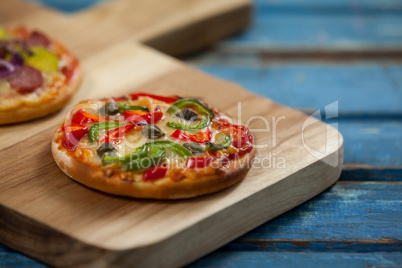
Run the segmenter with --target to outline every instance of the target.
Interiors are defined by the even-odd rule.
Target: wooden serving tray
[[[263,223],[315,196],[334,183],[340,175],[343,156],[343,140],[339,132],[333,128],[300,112],[296,111],[254,94],[236,85],[209,76],[155,50],[135,42],[135,36],[110,44],[100,44],[101,48],[92,50],[83,43],[81,47],[69,41],[81,57],[85,73],[85,77],[81,88],[68,107],[53,115],[27,123],[0,127],[0,241],[31,256],[52,265],[75,267],[145,266],[180,266],[191,262]],[[248,124],[255,138],[255,143],[258,147],[256,159],[264,164],[255,165],[242,182],[221,192],[189,200],[169,201],[140,200],[113,196],[90,189],[69,179],[57,166],[52,157],[50,146],[54,131],[72,105],[82,99],[122,95],[134,91],[149,91],[158,94],[175,94],[200,98],[235,117],[239,114],[238,120]],[[14,24],[22,14],[3,23]],[[33,7],[37,11],[55,15],[50,11]],[[53,20],[66,20],[65,16],[59,14]],[[117,4],[130,2],[118,0]],[[29,18],[36,22],[32,13]],[[204,0],[197,3],[212,3]],[[17,5],[21,2],[9,1]],[[160,34],[156,39],[163,40]]]

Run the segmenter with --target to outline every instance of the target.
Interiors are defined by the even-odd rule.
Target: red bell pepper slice
[[[250,152],[253,148],[253,147],[252,143],[247,143],[247,145],[241,148],[238,148],[239,151],[235,153],[229,154],[228,158],[231,160],[234,159],[238,158]]]
[[[94,115],[83,110],[84,109],[79,109],[72,117],[72,121],[71,119],[72,124],[79,124],[94,123],[102,121],[119,121],[117,120],[111,120],[107,117],[102,116]]]
[[[196,157],[188,158],[186,164],[186,168],[201,168],[205,167],[211,163],[211,162],[215,159],[211,157],[207,157],[199,156],[201,157]]]
[[[178,129],[170,135],[173,137],[182,140],[187,141],[191,141],[199,143],[204,143],[210,141],[212,137],[212,133],[209,128],[207,128],[197,132],[192,135],[186,132],[179,129]]]
[[[103,101],[107,101],[111,100],[117,103],[125,101],[129,100],[128,99],[128,97],[124,96],[120,97],[115,97],[105,98],[99,99]]]
[[[225,120],[214,121],[213,126],[216,128],[221,132],[232,137],[233,141],[232,140],[232,145],[237,148],[241,148],[249,143],[253,143],[253,138],[251,134],[250,133],[248,128],[242,125],[235,125],[230,123]]]
[[[176,96],[170,96],[168,97],[151,94],[144,93],[140,92],[142,93],[136,93],[130,94],[130,97],[134,100],[138,99],[140,97],[149,97],[158,100],[168,103],[172,103],[178,101],[176,100],[180,99],[180,98]]]
[[[167,171],[167,167],[165,166],[157,166],[148,169],[145,171],[144,172],[142,176],[142,180],[146,181],[150,181],[165,177]]]
[[[73,80],[77,74],[78,73],[78,69],[79,63],[77,59],[73,58],[72,58],[71,62],[67,65],[62,68],[61,71],[65,76],[67,80],[69,82]]]
[[[157,106],[155,110],[151,112],[147,113],[145,113],[142,111],[135,111],[128,110],[130,111],[124,111],[124,116],[126,120],[126,122],[131,122],[129,123],[136,124],[142,122],[146,122],[149,124],[155,124],[161,120],[163,116],[163,114],[159,106]]]
[[[81,139],[88,131],[88,127],[81,125],[75,124],[71,124],[73,125],[68,125],[63,127],[62,129],[64,132],[64,136],[62,140],[62,145],[70,151],[74,151],[75,150],[77,145]]]
[[[100,141],[101,144],[107,142],[112,143],[116,145],[121,143],[126,133],[133,129],[136,126],[132,124],[129,125],[127,125],[112,129],[107,132],[106,133],[105,138]]]

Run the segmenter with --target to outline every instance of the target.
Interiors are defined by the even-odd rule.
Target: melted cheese
[[[25,105],[32,106],[40,104],[47,101],[53,100],[60,90],[66,83],[66,77],[59,71],[41,71],[44,82],[41,87],[30,93],[24,94],[20,94],[10,86],[9,82],[5,79],[0,79],[0,110],[7,110],[14,109],[20,106]],[[59,70],[70,63],[74,59],[62,45],[53,40],[48,50],[57,55]],[[26,37],[18,31],[9,30],[11,31],[7,31],[8,35],[13,38],[22,38]],[[26,29],[26,34],[30,33]]]
[[[163,117],[156,125],[166,134],[162,137],[155,140],[146,138],[142,133],[142,128],[134,129],[127,133],[121,143],[115,146],[118,156],[125,156],[131,154],[139,147],[148,142],[166,140],[182,145],[187,142],[171,137],[171,135],[176,129],[166,126],[167,122],[185,123],[188,124],[188,122],[167,113],[167,110],[171,105],[146,97],[142,97],[137,100],[128,102],[128,105],[139,105],[148,107],[152,111],[156,108],[157,104],[160,107],[163,113]],[[95,156],[91,159],[86,159],[87,163],[93,165],[102,165],[101,158],[97,155],[96,150],[99,148],[100,144],[91,144],[89,141],[87,135],[81,139],[79,147],[92,151],[91,154]],[[72,111],[71,115],[78,110],[83,109],[95,115],[98,109],[108,101],[99,101],[89,100],[79,103]],[[167,156],[165,162],[169,165],[176,165],[176,167],[184,167],[183,159],[177,156],[167,148]],[[212,138],[211,142],[215,142],[215,135],[219,132],[210,126],[209,127],[212,133]],[[99,130],[99,140],[101,140],[105,137],[106,131],[104,130]],[[193,125],[198,125],[199,120],[191,124]],[[120,117],[121,122],[123,122],[125,118]],[[91,124],[87,126],[90,127]]]

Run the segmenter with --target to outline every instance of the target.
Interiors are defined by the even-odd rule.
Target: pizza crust
[[[181,199],[194,197],[219,191],[228,187],[240,181],[247,173],[250,168],[255,155],[255,149],[242,157],[234,161],[236,165],[232,165],[218,174],[211,175],[194,178],[186,178],[176,181],[168,177],[161,178],[154,181],[143,181],[133,182],[122,179],[118,173],[108,177],[100,167],[88,165],[69,155],[66,150],[60,143],[60,132],[57,131],[52,143],[52,150],[53,156],[57,164],[64,173],[71,178],[87,186],[107,193],[138,198],[165,199]]]
[[[15,123],[26,121],[41,117],[55,112],[59,110],[65,106],[77,90],[81,82],[82,78],[82,70],[80,66],[77,66],[76,72],[74,80],[69,85],[65,85],[58,90],[57,94],[53,100],[44,102],[40,101],[34,105],[29,105],[25,104],[11,109],[7,110],[0,111],[0,125]]]

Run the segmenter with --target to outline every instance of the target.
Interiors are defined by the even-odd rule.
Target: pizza
[[[81,79],[81,71],[79,62],[60,42],[53,40],[43,33],[35,30],[31,31],[24,27],[20,27],[12,29],[4,29],[0,28],[0,124],[7,124],[25,121],[44,116],[54,112],[62,108],[71,97],[78,87]]]
[[[52,151],[54,159],[63,172],[73,179],[87,186],[107,193],[138,198],[167,199],[177,199],[194,197],[222,190],[240,181],[250,169],[255,153],[253,146],[253,138],[247,127],[233,123],[230,118],[218,110],[197,99],[155,95],[146,93],[134,93],[124,97],[82,101],[72,109],[55,133],[52,143]]]

